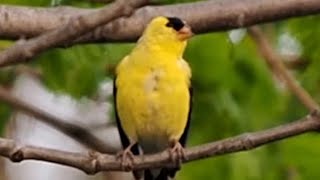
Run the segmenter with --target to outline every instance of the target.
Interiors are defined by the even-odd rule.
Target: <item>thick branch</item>
[[[89,130],[81,126],[74,124],[70,123],[66,120],[60,119],[54,115],[42,110],[15,97],[2,87],[0,85],[0,101],[4,102],[16,109],[22,111],[35,117],[39,120],[50,125],[55,128],[59,130],[63,133],[69,136],[80,143],[90,148],[100,152],[109,153],[113,153],[117,151],[116,149],[108,145],[96,137],[92,134],[91,134]]]
[[[281,126],[267,130],[253,133],[249,133],[234,137],[210,143],[185,149],[186,160],[183,162],[188,162],[204,158],[217,156],[236,152],[249,150],[269,143],[293,136],[312,131],[319,130],[320,128],[320,114],[316,111],[300,120]],[[101,154],[92,152],[88,154],[73,153],[50,149],[31,146],[24,146],[18,145],[13,141],[0,138],[0,155],[9,158],[14,162],[19,162],[23,160],[29,159],[47,161],[69,166],[80,169],[87,173],[92,174],[102,171],[109,171],[122,170],[120,163],[114,155]],[[173,166],[167,151],[162,152],[154,155],[136,156],[133,161],[134,163],[133,169],[157,168],[167,166]]]
[[[320,12],[320,0],[252,0],[221,0],[219,1],[209,1],[179,4],[175,5],[151,6],[145,7],[137,10],[132,17],[119,19],[98,28],[79,39],[76,41],[81,43],[94,42],[117,41],[132,41],[137,39],[140,35],[146,24],[152,17],[160,15],[171,16],[177,16],[186,20],[192,27],[196,33],[204,33],[212,31],[218,31],[248,26],[255,24],[285,19],[287,18],[315,14]],[[96,10],[81,9],[68,7],[48,8],[34,8],[10,6],[0,6],[0,38],[15,39],[22,37],[31,37],[36,36],[44,32],[61,26],[68,22],[70,18],[76,15],[82,15]]]
[[[109,3],[113,1],[114,0],[89,0],[89,2],[102,3]]]
[[[289,89],[295,94],[302,104],[306,107],[311,111],[316,110],[314,109],[319,109],[319,106],[316,101],[314,101],[307,91],[300,86],[296,80],[289,72],[286,68],[282,60],[282,59],[272,48],[266,37],[264,35],[262,31],[257,27],[251,27],[250,29],[249,27],[249,32],[254,41],[256,42],[261,53],[274,73],[281,78]]]
[[[28,60],[47,49],[61,45],[71,41],[83,34],[84,34],[103,24],[107,23],[119,17],[123,16],[127,16],[131,14],[135,8],[145,4],[147,0],[135,0],[127,1],[123,0],[119,0],[99,10],[95,10],[89,13],[79,15],[68,19],[68,23],[61,24],[57,29],[44,33],[37,37],[29,40],[28,41],[22,40],[0,54],[0,67],[11,64]],[[5,14],[6,18],[10,18],[8,14]],[[25,20],[26,17],[20,17]]]

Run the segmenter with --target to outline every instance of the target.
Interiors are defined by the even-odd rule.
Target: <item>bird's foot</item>
[[[171,146],[169,150],[169,152],[170,158],[173,163],[176,163],[177,167],[180,167],[182,162],[182,160],[183,160],[187,159],[185,157],[184,147],[177,141],[174,141]]]
[[[124,150],[123,150],[118,153],[117,152],[116,158],[119,159],[120,159],[121,164],[121,168],[125,171],[131,171],[133,167],[133,163],[134,157],[133,153],[131,151],[131,147],[133,146],[130,146],[128,147]]]

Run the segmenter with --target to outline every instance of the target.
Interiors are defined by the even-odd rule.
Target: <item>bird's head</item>
[[[157,49],[157,48],[162,50],[175,52],[179,53],[183,53],[187,41],[193,34],[190,27],[182,20],[176,17],[166,17],[160,16],[151,20],[151,21],[147,26],[145,30],[141,39],[141,41],[145,41],[150,45],[151,43],[153,47]]]

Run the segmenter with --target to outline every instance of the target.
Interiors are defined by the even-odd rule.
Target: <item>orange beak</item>
[[[179,39],[183,41],[188,39],[193,36],[193,33],[190,27],[191,26],[186,25],[178,31],[178,35]]]

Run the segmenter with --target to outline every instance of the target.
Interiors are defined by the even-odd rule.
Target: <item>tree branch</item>
[[[312,131],[318,131],[320,128],[320,115],[318,111],[315,111],[304,118],[300,120],[270,129],[252,133],[248,133],[238,136],[210,143],[185,149],[186,160],[182,161],[185,163],[200,159],[222,155],[236,152],[249,150],[270,143],[293,136]],[[95,152],[89,152],[89,154],[74,153],[32,146],[22,146],[15,143],[14,141],[0,138],[0,155],[9,158],[14,162],[18,162],[29,159],[36,160],[46,161],[65,165],[79,169],[89,174],[94,174],[100,171],[117,171],[121,170],[121,164],[114,155],[102,154]],[[149,168],[171,167],[175,165],[170,160],[170,156],[167,150],[160,153],[152,155],[136,156],[133,160],[134,164],[133,169],[137,170]]]
[[[89,0],[89,2],[100,3],[109,3],[113,1],[114,0]]]
[[[320,108],[316,101],[314,101],[307,91],[300,86],[292,75],[289,73],[284,64],[281,57],[273,50],[270,44],[267,39],[264,35],[262,31],[257,27],[251,27],[250,29],[249,27],[249,32],[252,38],[256,43],[258,47],[261,54],[267,62],[271,69],[279,78],[283,80],[287,87],[294,93],[304,106],[308,108],[311,112],[312,111]]]
[[[310,63],[311,62],[302,57],[294,55],[281,55],[281,57],[283,60],[283,62],[287,69],[303,69],[307,67]]]
[[[69,136],[75,140],[89,148],[93,149],[100,152],[107,153],[113,153],[117,151],[114,147],[110,146],[99,139],[92,134],[91,134],[89,130],[81,126],[74,124],[70,123],[66,120],[60,119],[54,115],[42,110],[15,97],[2,87],[0,85],[0,100],[8,104],[14,108],[21,111],[33,116],[37,118],[38,120],[50,125],[65,134]]]
[[[89,13],[79,15],[68,19],[68,23],[64,24],[60,27],[56,29],[42,34],[34,38],[27,41],[22,40],[0,54],[0,67],[28,60],[47,49],[58,46],[71,41],[83,34],[88,32],[99,26],[115,19],[122,16],[127,16],[133,13],[134,9],[146,3],[148,0],[135,0],[127,1],[123,0],[119,0],[99,10],[95,10]],[[8,14],[4,15],[9,18]],[[21,18],[25,20],[25,17]]]
[[[80,43],[114,41],[134,41],[140,36],[146,24],[152,17],[160,15],[171,16],[177,16],[186,20],[191,26],[196,33],[205,33],[213,31],[218,31],[248,26],[255,24],[269,22],[294,17],[316,14],[320,12],[320,0],[251,0],[221,0],[219,1],[208,1],[188,3],[172,5],[152,6],[145,7],[138,10],[130,18],[121,18],[104,25],[85,35],[72,43]],[[68,22],[74,16],[86,14],[97,10],[82,9],[69,7],[43,8],[9,6],[4,5],[0,7],[0,38],[15,39],[23,37],[27,38],[36,36],[44,32],[61,26]],[[72,45],[70,42],[63,45]]]

